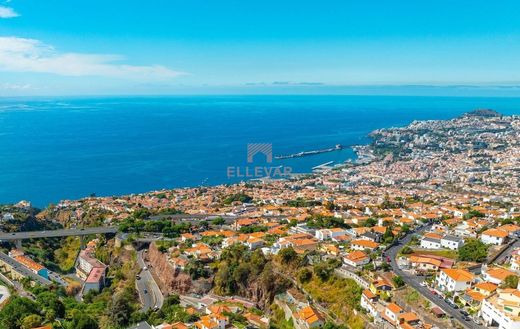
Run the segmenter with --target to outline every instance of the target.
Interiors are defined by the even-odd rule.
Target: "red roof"
[[[105,268],[100,267],[96,267],[92,269],[89,275],[86,280],[86,283],[97,283],[101,281],[103,277],[105,269]]]

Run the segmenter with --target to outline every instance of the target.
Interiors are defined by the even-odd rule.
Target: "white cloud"
[[[15,12],[12,8],[3,6],[0,6],[0,19],[3,18],[11,18],[18,17],[19,15],[19,14]]]
[[[0,89],[7,90],[25,90],[30,89],[33,87],[29,84],[24,84],[6,83],[0,83]]]
[[[159,65],[144,66],[123,64],[119,63],[124,57],[113,55],[72,53],[61,53],[55,50],[52,46],[45,44],[38,40],[13,37],[0,37],[0,71],[23,72],[48,73],[64,76],[98,76],[137,80],[167,80],[185,74]]]

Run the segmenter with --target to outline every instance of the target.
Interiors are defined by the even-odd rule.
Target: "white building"
[[[464,244],[464,240],[462,238],[450,235],[445,235],[440,241],[442,247],[445,248],[453,250],[457,250]]]
[[[319,241],[327,240],[340,236],[348,234],[347,233],[347,231],[341,228],[333,228],[329,229],[324,229],[318,230],[315,232],[315,236]]]
[[[520,329],[520,291],[516,289],[505,289],[501,290],[499,289],[496,293],[483,300],[480,314],[487,326],[498,326],[499,329]]]
[[[442,240],[429,237],[423,237],[421,240],[420,247],[426,249],[441,249],[441,241]]]
[[[482,267],[482,271],[481,275],[484,281],[490,282],[494,284],[499,285],[509,276],[513,275],[514,276],[518,275],[517,274],[507,269],[499,267],[493,267],[489,268],[488,266],[484,265]]]
[[[471,287],[472,282],[475,278],[473,274],[465,270],[459,269],[441,269],[436,278],[436,284],[439,289],[448,292],[463,291]]]
[[[488,229],[482,233],[480,239],[482,242],[486,244],[501,245],[505,243],[509,234],[505,231],[497,229]]]
[[[383,317],[389,322],[394,325],[397,325],[399,322],[399,315],[404,312],[403,311],[401,307],[394,303],[389,303],[385,309],[384,315]]]
[[[373,293],[369,290],[368,289],[364,290],[361,296],[360,306],[364,309],[373,317],[377,317],[379,313],[378,312],[376,306],[377,301],[378,297]]]
[[[369,263],[371,261],[370,260],[369,256],[362,251],[353,251],[344,257],[343,256],[343,261],[344,263],[353,267],[363,266]]]

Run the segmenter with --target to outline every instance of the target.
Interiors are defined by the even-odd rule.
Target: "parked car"
[[[445,302],[451,307],[455,309],[456,309],[460,308],[452,301],[448,299],[445,299]]]

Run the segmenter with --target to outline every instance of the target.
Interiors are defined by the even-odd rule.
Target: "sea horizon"
[[[226,176],[226,167],[246,165],[247,143],[272,143],[273,155],[283,155],[332,147],[337,144],[347,146],[369,144],[368,133],[376,129],[408,125],[412,120],[449,119],[478,108],[490,108],[505,115],[520,114],[520,98],[500,97],[313,95],[231,95],[176,96],[35,97],[27,98],[0,98],[0,183],[0,203],[14,203],[20,200],[27,200],[40,207],[66,199],[79,199],[90,195],[105,196],[132,194],[164,189],[237,183],[244,178]],[[335,165],[356,157],[350,147],[342,150],[305,157],[273,161],[273,166],[290,166],[296,173],[309,173],[314,166],[332,161]]]

